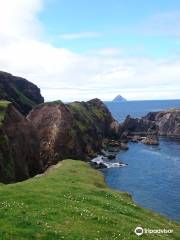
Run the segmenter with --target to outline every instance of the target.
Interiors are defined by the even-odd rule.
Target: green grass
[[[5,116],[6,110],[8,106],[10,103],[10,102],[4,100],[0,100],[0,126],[3,121]]]
[[[59,104],[63,104],[64,103],[60,100],[54,100],[56,101],[47,102],[39,104],[38,106],[47,106],[45,105],[50,106],[51,106]]]
[[[75,121],[75,125],[83,132],[86,132],[89,128],[90,127],[94,126],[94,122],[98,120],[96,119],[101,119],[101,121],[103,117],[106,117],[105,113],[99,108],[95,107],[96,106],[91,106],[90,110],[85,107],[88,105],[84,106],[83,103],[84,102],[74,102],[66,105],[72,113],[74,116]],[[98,129],[98,125],[96,125],[97,130]]]
[[[37,105],[36,104],[36,103],[27,97],[19,90],[18,89],[15,85],[11,83],[10,85],[17,95],[18,95],[18,99],[21,103],[26,105],[32,108]]]
[[[180,225],[176,224],[157,214],[139,207],[135,205],[128,194],[111,190],[105,185],[103,177],[99,172],[93,169],[86,163],[80,161],[64,160],[59,168],[53,170],[42,176],[33,178],[23,182],[9,185],[0,185],[0,240],[30,240],[35,239],[58,240],[62,239],[69,240],[111,240],[118,239],[122,240],[147,239],[180,239]],[[136,226],[140,226],[155,229],[159,228],[174,229],[173,234],[167,235],[146,235],[138,237],[133,233]]]

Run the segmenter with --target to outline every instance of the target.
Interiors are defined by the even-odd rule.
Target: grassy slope
[[[97,171],[93,169],[86,163],[80,161],[64,160],[60,168],[55,169],[43,176],[34,178],[21,183],[0,186],[0,239],[5,240],[17,240],[42,239],[55,240],[59,239],[76,240],[100,240],[127,239],[131,240],[136,239],[180,239],[180,228],[176,223],[169,221],[159,215],[139,207],[134,204],[128,194],[114,191],[109,189],[105,184],[102,175]],[[138,238],[133,232],[135,227],[140,225],[149,228],[159,228],[174,229],[174,234],[166,235],[159,235],[154,236],[150,235],[142,236]]]
[[[4,100],[0,100],[0,126],[1,124],[4,119],[6,111],[7,108],[10,103],[10,102]]]

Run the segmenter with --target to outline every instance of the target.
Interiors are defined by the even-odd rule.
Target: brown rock
[[[39,145],[39,139],[34,128],[30,122],[26,120],[26,118],[20,113],[18,111],[11,103],[9,103],[4,113],[4,118],[1,123],[0,132],[0,182],[8,183],[11,182],[21,181],[33,176],[41,172],[42,170],[42,165],[40,160]],[[2,107],[1,109],[1,115],[2,113]]]
[[[158,136],[156,135],[148,135],[146,138],[141,141],[143,143],[149,145],[159,145],[159,143]]]
[[[101,150],[104,138],[119,138],[120,126],[112,117],[109,111],[103,103],[98,99],[94,99],[87,102],[76,102],[66,105],[61,102],[47,103],[38,106],[29,113],[28,118],[33,124],[37,131],[40,137],[40,144],[41,158],[46,169],[50,165],[54,164],[63,159],[69,158],[87,160],[88,156],[92,156]]]
[[[147,114],[144,118],[153,122],[157,125],[159,129],[158,132],[159,136],[163,136],[176,138],[180,138],[180,109],[170,109],[170,110],[158,112],[152,112]]]

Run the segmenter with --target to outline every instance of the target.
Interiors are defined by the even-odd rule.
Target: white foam
[[[90,161],[97,164],[97,165],[102,164],[108,168],[112,168],[123,167],[127,166],[127,164],[121,162],[117,162],[111,163],[113,162],[107,162],[107,158],[103,156],[99,156],[95,158]]]

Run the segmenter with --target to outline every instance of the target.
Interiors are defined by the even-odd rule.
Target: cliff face
[[[140,119],[136,119],[132,118],[129,116],[127,117],[122,125],[122,131],[124,136],[136,136],[137,141],[138,140],[138,136],[145,137],[147,137],[147,139],[143,140],[143,142],[149,144],[153,143],[156,144],[158,143],[157,138],[157,136],[163,136],[167,137],[180,138],[180,109],[174,109],[170,110],[157,112],[152,112],[148,113],[145,117],[143,117]]]
[[[173,109],[168,111],[154,112],[148,113],[144,118],[145,120],[149,120],[153,122],[158,126],[159,130],[158,132],[160,136],[175,137],[180,138],[180,109]]]
[[[118,138],[120,133],[120,126],[112,117],[105,105],[99,99],[94,99],[87,102],[76,102],[66,105],[61,102],[48,103],[39,105],[32,110],[27,117],[33,124],[40,137],[40,146],[41,158],[45,167],[46,168],[62,159],[68,158],[79,159],[86,159],[101,150],[103,138]]]
[[[8,183],[12,182],[21,181],[28,178],[33,176],[38,173],[42,172],[42,165],[40,161],[39,152],[39,140],[35,130],[30,122],[26,120],[26,119],[22,114],[18,112],[14,106],[10,103],[5,101],[0,101],[0,182]]]
[[[16,77],[8,73],[2,72],[0,70],[0,99],[4,99],[13,103],[20,112],[25,115],[36,105],[44,102],[44,100],[40,93],[40,89],[37,86],[30,82],[25,79],[18,77]]]
[[[136,118],[132,118],[129,116],[127,116],[127,117],[122,125],[123,132],[127,134],[128,135],[132,135],[147,136],[147,134],[153,132],[157,133],[158,129],[155,123],[155,122],[152,121],[148,119],[142,118],[140,119]]]
[[[157,145],[159,144],[158,133],[158,127],[155,122],[144,118],[139,119],[137,118],[132,118],[129,116],[127,116],[127,117],[122,125],[122,131],[121,138],[124,139],[122,138],[126,139],[126,138],[130,139],[134,142],[136,142],[140,141],[145,144],[152,145]]]

